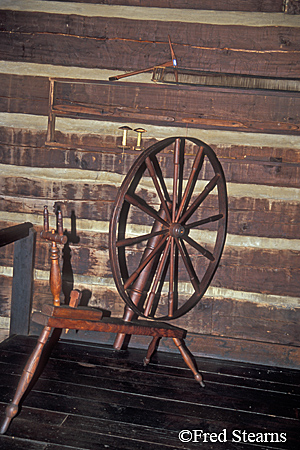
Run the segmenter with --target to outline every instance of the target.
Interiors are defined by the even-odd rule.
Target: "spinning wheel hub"
[[[185,227],[182,225],[178,223],[172,223],[170,226],[169,230],[170,236],[174,237],[175,238],[179,238],[185,236],[187,231]]]

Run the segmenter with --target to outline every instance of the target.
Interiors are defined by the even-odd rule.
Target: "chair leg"
[[[24,369],[16,390],[14,397],[12,401],[7,407],[5,412],[6,416],[4,420],[0,430],[0,434],[4,434],[7,430],[9,426],[11,421],[17,414],[19,410],[19,404],[23,397],[29,385],[32,380],[35,373],[42,354],[43,349],[49,337],[52,328],[48,326],[45,326],[40,336],[39,336],[37,344],[29,358]]]
[[[191,370],[194,375],[195,380],[198,381],[201,386],[201,387],[205,387],[202,376],[200,375],[192,358],[192,356],[190,352],[186,346],[184,340],[182,339],[177,338],[173,338],[173,340],[175,344],[178,348],[181,353],[184,360],[187,365]]]
[[[149,364],[152,356],[155,351],[157,350],[161,337],[154,336],[148,348],[147,354],[143,361],[145,366]]]

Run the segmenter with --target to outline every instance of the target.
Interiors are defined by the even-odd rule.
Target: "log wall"
[[[70,233],[69,246],[64,249],[64,294],[68,293],[71,285],[84,291],[84,302],[110,309],[114,315],[122,316],[123,304],[114,287],[108,257],[108,224],[117,190],[137,155],[134,150],[123,152],[117,147],[121,142],[120,125],[142,126],[147,130],[143,142],[145,147],[165,137],[180,135],[195,137],[207,142],[215,151],[222,164],[228,185],[229,201],[229,224],[227,241],[221,263],[206,295],[194,310],[175,323],[187,329],[190,348],[198,354],[300,368],[299,304],[300,280],[300,200],[299,177],[300,165],[299,92],[288,92],[154,84],[149,74],[138,75],[118,82],[107,82],[110,76],[155,65],[170,60],[168,40],[170,34],[180,67],[292,79],[299,75],[300,23],[295,2],[245,1],[214,2],[214,12],[209,1],[143,2],[143,8],[134,0],[109,2],[16,0],[1,2],[0,13],[0,228],[31,221],[37,231],[41,230],[43,206],[48,205],[50,212],[59,203],[66,218],[64,226]],[[64,117],[57,119],[56,140],[66,146],[45,146],[48,108],[49,77],[102,80],[91,89],[83,84],[65,84],[58,93],[70,104],[85,104],[104,112],[99,117]],[[51,296],[48,286],[49,261],[47,244],[37,240],[33,307],[38,310]],[[0,281],[1,285],[0,326],[5,327],[9,319],[13,255],[10,245],[0,251]],[[87,338],[111,342],[113,337],[93,335]],[[131,131],[128,143],[135,145],[137,135]],[[135,339],[134,344],[142,347],[145,342]]]

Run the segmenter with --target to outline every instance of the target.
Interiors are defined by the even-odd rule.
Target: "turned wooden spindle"
[[[63,236],[63,223],[62,214],[61,210],[58,210],[57,215],[57,231],[59,236]]]
[[[49,215],[47,206],[44,206],[44,231],[47,232],[49,231]]]
[[[52,242],[50,253],[51,266],[50,267],[50,286],[51,292],[53,296],[53,302],[54,306],[60,306],[60,296],[62,285],[62,280],[60,268],[59,263],[59,250],[56,242]]]
[[[41,238],[46,240],[51,241],[50,256],[51,263],[50,270],[50,286],[51,292],[53,296],[53,302],[54,306],[60,306],[60,295],[62,287],[62,280],[60,268],[59,263],[59,254],[60,252],[57,244],[66,244],[67,240],[67,236],[63,235],[63,225],[62,212],[59,210],[57,214],[57,233],[55,233],[55,230],[49,231],[49,220],[48,209],[45,205],[44,210],[44,229],[41,233]]]

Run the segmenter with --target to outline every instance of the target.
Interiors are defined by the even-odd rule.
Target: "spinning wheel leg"
[[[205,387],[202,376],[200,375],[192,358],[192,356],[190,352],[186,346],[184,341],[183,339],[173,338],[173,340],[175,344],[178,348],[181,353],[184,360],[187,365],[191,370],[194,375],[195,380],[198,381],[201,386],[201,387]]]
[[[147,354],[145,358],[144,359],[144,366],[148,365],[150,361],[152,356],[157,349],[160,341],[161,337],[154,336],[148,348]]]
[[[29,358],[21,376],[16,392],[12,401],[7,407],[5,412],[6,416],[0,430],[0,433],[3,434],[6,432],[12,419],[17,415],[19,408],[19,404],[29,385],[32,380],[37,368],[45,345],[49,337],[52,328],[48,326],[45,326],[40,336],[39,337],[38,342],[30,357]]]

